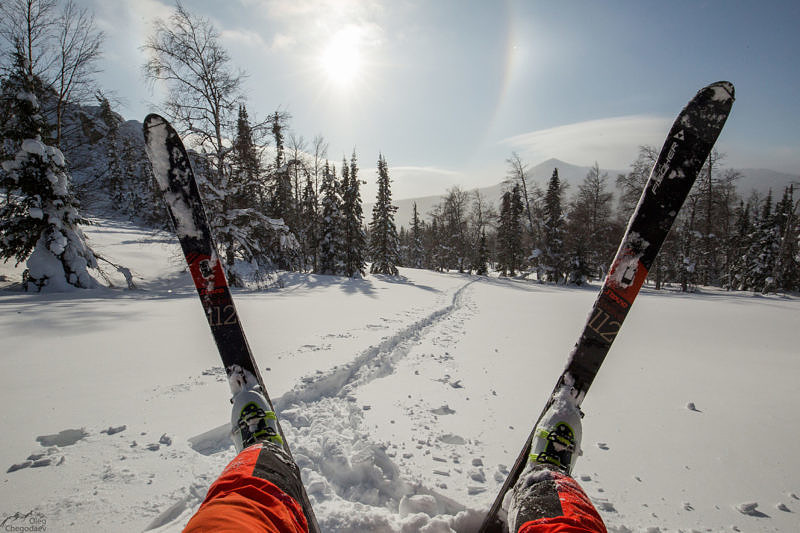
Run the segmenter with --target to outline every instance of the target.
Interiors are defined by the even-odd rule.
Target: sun
[[[362,57],[362,40],[357,29],[344,29],[335,34],[320,55],[319,59],[322,70],[330,82],[341,87],[346,87],[353,83],[361,72],[363,64]]]

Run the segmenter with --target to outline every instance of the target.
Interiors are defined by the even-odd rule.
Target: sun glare
[[[362,65],[362,57],[361,53],[362,43],[357,31],[353,30],[343,30],[335,34],[323,51],[320,57],[320,64],[327,78],[334,84],[342,87],[350,85],[360,72]]]

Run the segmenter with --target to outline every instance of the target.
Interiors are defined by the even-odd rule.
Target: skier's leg
[[[601,518],[585,493],[573,478],[562,472],[554,465],[536,464],[529,467],[514,487],[511,508],[509,512],[509,529],[515,533],[606,533],[606,529]]]
[[[599,515],[587,496],[570,474],[580,452],[582,429],[581,419],[582,415],[568,386],[556,393],[550,406],[535,428],[531,445],[531,452],[525,469],[513,488],[508,516],[509,531],[516,533],[606,533],[606,529]]]
[[[302,489],[298,468],[280,446],[268,442],[254,445],[242,451],[229,464],[210,488],[205,500],[189,522],[184,532],[194,533],[211,532],[304,533],[308,532],[307,522],[298,503]]]
[[[293,460],[283,448],[275,414],[263,395],[256,389],[245,389],[234,395],[231,423],[235,448],[239,453],[210,488],[205,500],[184,531],[193,533],[226,531],[266,533],[308,533],[308,525],[300,504],[303,489],[299,469]]]

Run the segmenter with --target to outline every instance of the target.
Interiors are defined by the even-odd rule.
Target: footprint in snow
[[[458,445],[463,445],[468,442],[462,437],[458,435],[451,434],[447,433],[438,437],[438,440],[447,444]]]
[[[65,456],[61,455],[58,455],[58,447],[52,447],[42,453],[36,453],[29,455],[25,461],[20,463],[14,464],[9,467],[6,472],[10,473],[27,468],[37,468],[49,466],[59,466],[65,463]]]
[[[601,442],[596,443],[596,444],[599,449],[604,450],[606,451],[610,449],[607,443]]]
[[[697,408],[694,402],[689,402],[686,406],[687,409],[694,412],[702,413],[702,411]]]
[[[742,514],[749,516],[761,518],[766,518],[770,517],[757,509],[759,502],[745,502],[738,504],[734,508]]]
[[[790,509],[783,503],[779,503],[776,505],[776,509],[777,509],[784,512],[792,513],[791,509]]]
[[[81,429],[69,429],[63,430],[57,434],[37,436],[36,441],[41,443],[41,445],[47,447],[54,446],[63,447],[73,445],[89,435],[83,428]]]
[[[605,501],[599,501],[595,503],[598,510],[611,513],[616,513],[617,511],[615,507],[611,502]]]

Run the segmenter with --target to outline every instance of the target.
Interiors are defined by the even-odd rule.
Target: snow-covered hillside
[[[575,289],[511,280],[403,269],[399,278],[369,276],[363,280],[286,273],[276,291],[234,293],[239,311],[325,532],[475,531],[550,391],[594,299],[596,287]],[[131,268],[137,276],[138,291],[102,290],[49,296],[0,291],[0,388],[2,400],[0,465],[6,470],[0,488],[0,521],[45,520],[47,531],[180,531],[234,451],[227,437],[228,389],[201,307],[171,235],[145,233],[132,226],[106,222],[88,231],[96,251]],[[692,295],[643,290],[584,404],[584,454],[574,471],[612,531],[800,531],[800,459],[792,448],[800,435],[798,333],[800,298],[706,291]]]

